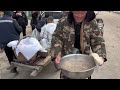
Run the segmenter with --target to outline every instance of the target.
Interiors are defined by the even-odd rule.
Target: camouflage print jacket
[[[105,61],[107,60],[106,57],[106,53],[105,46],[104,42],[103,35],[102,31],[98,29],[98,25],[96,24],[96,20],[93,20],[89,22],[85,21],[84,20],[81,26],[80,39],[81,48],[82,54],[86,54],[89,55],[90,53],[90,46],[93,53],[97,53],[99,56],[103,57]],[[74,26],[73,24],[69,24],[68,20],[66,19],[68,18],[65,18],[61,19],[58,23],[57,27],[53,35],[51,47],[50,54],[53,57],[51,58],[55,58],[60,52],[62,55],[62,56],[67,55],[72,53],[74,47],[75,37],[75,33]]]

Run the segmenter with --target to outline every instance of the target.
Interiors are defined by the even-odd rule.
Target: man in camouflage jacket
[[[107,61],[106,56],[105,42],[103,38],[103,32],[97,28],[99,27],[98,26],[95,19],[95,16],[94,16],[92,11],[87,11],[86,17],[82,20],[82,22],[80,32],[80,44],[81,54],[85,54],[89,55],[90,53],[90,47],[93,53],[97,53],[100,57],[102,57],[104,62]],[[75,32],[74,25],[72,21],[73,20],[75,19],[70,19],[69,21],[69,17],[73,18],[72,16],[73,12],[69,12],[68,17],[63,18],[59,21],[56,29],[53,35],[52,42],[52,46],[49,54],[52,58],[56,58],[59,54],[62,58],[62,56],[67,55],[72,53],[74,49],[75,37]],[[76,13],[80,12],[81,11],[76,11]],[[92,16],[93,14],[93,18]]]

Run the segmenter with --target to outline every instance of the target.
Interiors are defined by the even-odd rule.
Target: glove
[[[104,59],[102,57],[98,57],[100,56],[96,53],[92,53],[91,56],[93,56],[94,59],[99,66],[100,66],[104,64]]]
[[[58,54],[55,60],[55,63],[58,64],[60,63],[61,59],[61,55]]]

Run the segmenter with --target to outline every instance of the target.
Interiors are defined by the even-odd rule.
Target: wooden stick
[[[10,63],[12,64],[17,67],[17,66],[24,67],[28,68],[35,69],[39,70],[40,66],[32,66],[19,63],[13,62]]]
[[[12,65],[8,67],[7,70],[10,70],[16,67],[13,65]]]
[[[42,67],[38,70],[31,71],[33,72],[29,75],[32,76],[33,76],[33,77],[38,75],[39,71],[40,73],[41,71],[44,67]]]

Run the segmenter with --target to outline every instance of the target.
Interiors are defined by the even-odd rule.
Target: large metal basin
[[[96,66],[96,64],[93,57],[91,56],[86,55],[82,54],[69,54],[71,55],[67,55],[63,57],[62,58],[62,59],[59,65],[62,73],[67,77],[71,79],[85,79],[91,76],[92,75],[94,70]],[[68,68],[66,67],[65,69],[65,64],[67,66],[69,64],[72,66],[70,71],[70,68]],[[75,65],[83,65],[78,68],[76,68],[74,66]],[[72,71],[73,68],[72,67],[74,67],[75,69],[75,71]],[[75,62],[77,63],[74,63]]]

